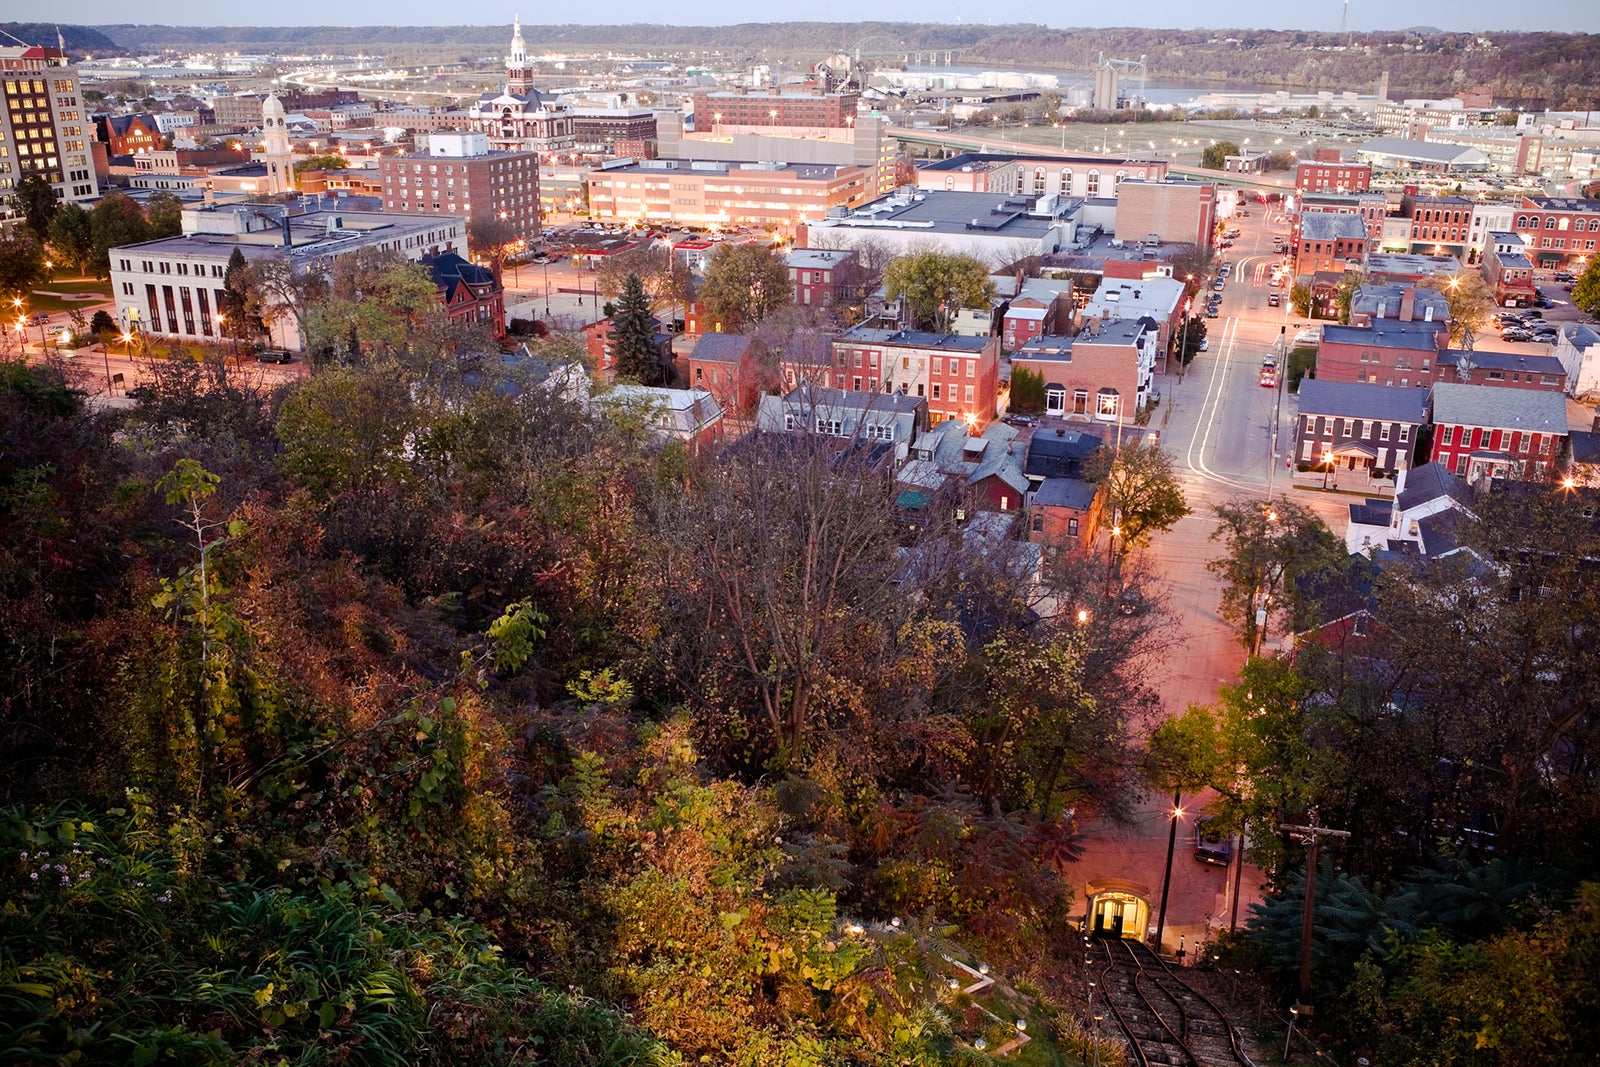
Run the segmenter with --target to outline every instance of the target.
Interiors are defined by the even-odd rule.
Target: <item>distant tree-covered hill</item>
[[[1352,34],[1252,30],[1058,29],[1026,24],[986,26],[867,22],[848,23],[790,22],[713,27],[642,24],[619,26],[526,26],[523,33],[531,48],[567,51],[588,47],[645,50],[719,51],[733,57],[821,55],[850,48],[869,36],[885,36],[914,48],[961,48],[964,62],[1090,70],[1100,53],[1125,58],[1149,55],[1151,78],[1238,81],[1311,90],[1367,90],[1388,70],[1394,94],[1444,94],[1471,86],[1488,85],[1499,98],[1555,108],[1588,108],[1600,99],[1600,40],[1593,35],[1540,32],[1446,33],[1410,31]],[[238,48],[249,50],[331,48],[378,50],[422,46],[501,48],[509,30],[504,25],[437,27],[180,27],[153,25],[114,25],[100,28],[111,37],[134,50]]]
[[[28,45],[55,46],[58,42],[58,31],[70,54],[92,53],[97,54],[113,53],[122,51],[120,44],[99,30],[87,27],[50,23],[0,23],[0,35],[4,36],[6,45],[25,41]]]

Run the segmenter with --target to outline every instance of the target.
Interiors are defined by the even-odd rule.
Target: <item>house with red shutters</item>
[[[1432,439],[1430,460],[1467,479],[1469,485],[1485,478],[1543,482],[1556,477],[1568,428],[1566,401],[1563,393],[1541,390],[1496,388],[1485,385],[1442,382],[1432,386]]]

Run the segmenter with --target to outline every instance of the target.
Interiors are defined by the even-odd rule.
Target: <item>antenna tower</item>
[[[1343,5],[1343,10],[1341,18],[1341,24],[1339,30],[1340,35],[1343,36],[1347,34],[1349,0],[1344,0]]]

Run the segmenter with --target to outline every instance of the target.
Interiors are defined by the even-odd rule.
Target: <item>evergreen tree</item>
[[[266,327],[259,314],[251,310],[248,294],[248,265],[241,251],[235,248],[229,258],[224,275],[224,288],[219,311],[225,316],[222,325],[222,334],[234,340],[249,341],[266,334]]]
[[[616,311],[612,319],[612,340],[617,378],[654,385],[659,379],[660,372],[656,364],[653,346],[654,329],[648,299],[638,275],[630,274],[625,281],[622,292],[616,303]]]

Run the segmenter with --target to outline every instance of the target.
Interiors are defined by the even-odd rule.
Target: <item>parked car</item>
[[[1217,305],[1211,305],[1207,307],[1206,316],[1208,318],[1215,318],[1219,317],[1219,309]]]
[[[1215,821],[1208,817],[1202,817],[1196,821],[1194,832],[1194,858],[1200,862],[1222,866],[1227,866],[1231,860],[1232,844],[1232,836],[1215,828]]]
[[[1039,420],[1035,416],[1023,414],[1007,414],[1002,421],[1010,425],[1018,427],[1032,427],[1037,425]]]
[[[1197,351],[1203,352],[1208,350],[1209,338],[1202,338],[1199,343]]]
[[[1225,279],[1219,277],[1213,284],[1213,289],[1218,292],[1221,292],[1225,287]]]
[[[264,349],[257,353],[257,362],[276,364],[287,364],[293,361],[292,353],[284,350]]]
[[[1280,294],[1275,291],[1268,294],[1268,305],[1272,307],[1277,307],[1281,305]]]

